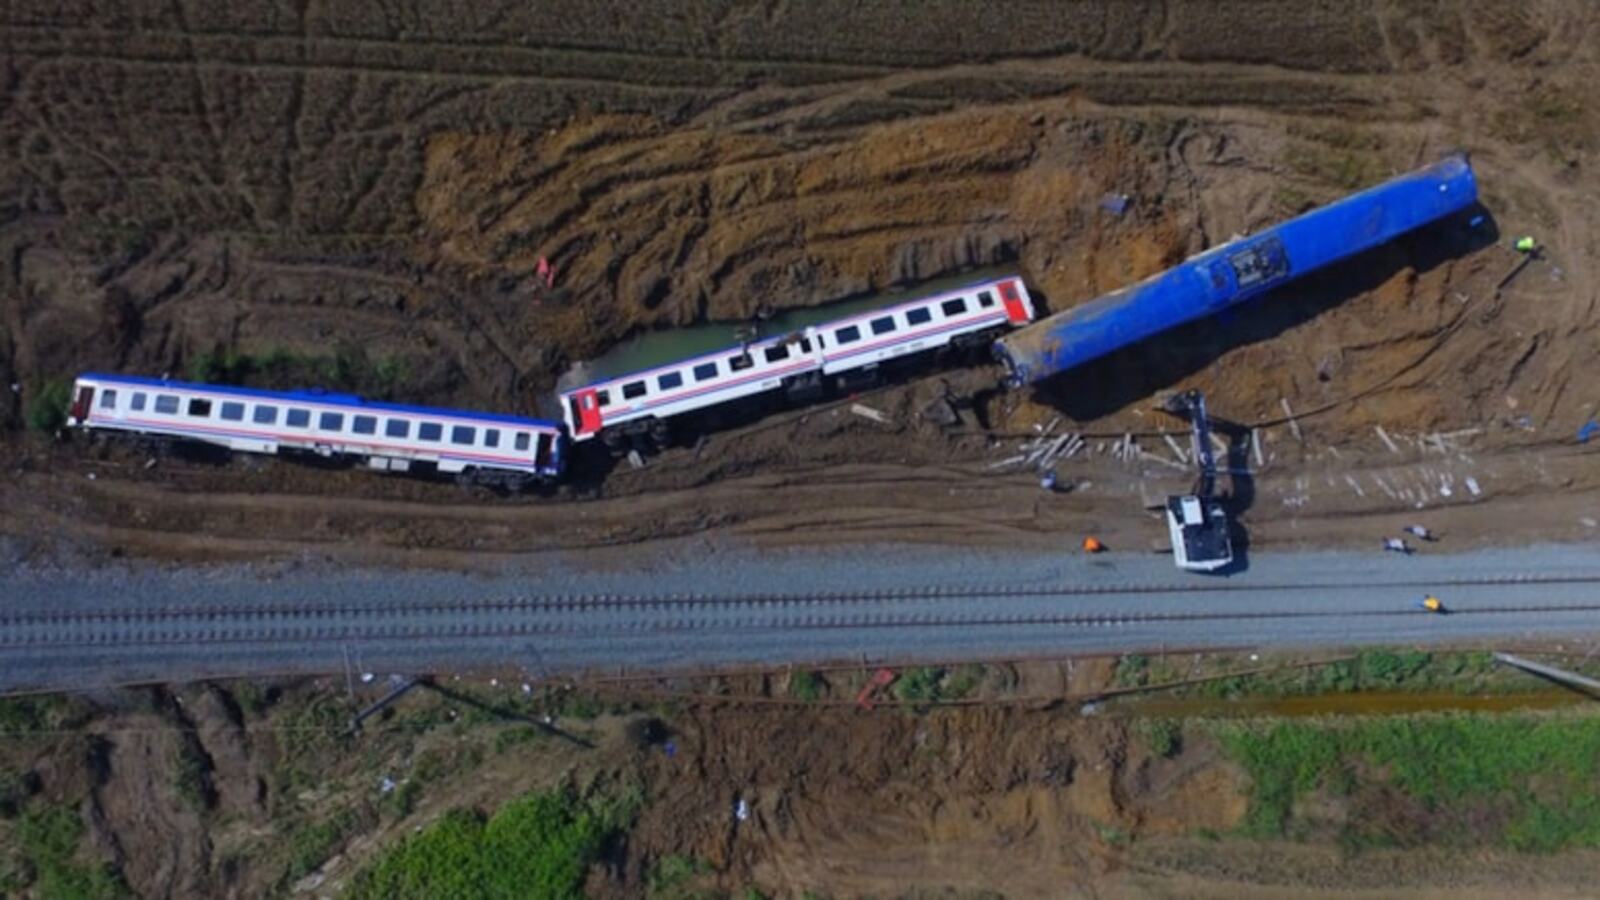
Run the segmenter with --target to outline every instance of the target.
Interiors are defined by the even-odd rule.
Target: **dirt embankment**
[[[1598,116],[1584,92],[1596,69],[1586,4],[1549,0],[1502,11],[1376,0],[1278,9],[1231,3],[1084,3],[1070,13],[1015,10],[974,22],[962,7],[927,6],[909,20],[890,6],[697,4],[650,12],[593,4],[475,13],[282,11],[258,5],[154,12],[107,2],[73,15],[49,5],[11,7],[0,22],[13,51],[0,132],[0,377],[19,384],[0,411],[20,434],[24,408],[48,380],[93,367],[147,373],[221,372],[256,383],[310,379],[420,401],[532,412],[562,367],[640,329],[746,317],[759,305],[810,304],[992,263],[1015,265],[1050,308],[1066,308],[1216,243],[1461,147],[1473,152],[1487,206],[1504,233],[1536,233],[1549,253],[1499,294],[1494,286],[1515,260],[1502,245],[1462,249],[1430,238],[1403,242],[1240,313],[1118,354],[1036,394],[998,398],[983,371],[954,378],[995,428],[1016,431],[1061,413],[1110,434],[1147,425],[1138,413],[1159,390],[1200,386],[1229,417],[1254,423],[1282,415],[1279,400],[1322,412],[1308,425],[1313,443],[1381,453],[1370,426],[1412,431],[1485,427],[1484,452],[1569,435],[1594,409],[1571,377],[1595,363],[1594,143]],[[695,468],[688,481],[706,489],[733,476],[772,476],[792,485],[845,462],[894,467],[980,459],[986,451],[931,435],[848,436],[781,434]],[[81,508],[92,530],[180,533],[203,498],[159,492],[130,505],[69,479],[29,483],[10,498],[10,533],[36,533],[27,510]],[[187,473],[205,493],[251,480],[253,491],[319,496],[445,502],[440,493],[279,469],[269,476]],[[86,459],[15,435],[6,454],[25,468],[84,473]],[[270,507],[243,502],[231,513],[253,537],[295,546],[305,523],[281,530]],[[385,531],[388,510],[316,512],[356,538]],[[704,524],[749,516],[743,489],[700,503]],[[133,492],[167,474],[100,468]],[[880,512],[917,504],[891,485],[867,505]],[[471,521],[463,549],[494,538],[492,521]],[[1098,209],[1107,192],[1131,197],[1122,217]],[[554,291],[535,276],[541,256],[556,266]],[[165,557],[186,551],[158,540],[138,551]],[[908,414],[937,383],[909,387]]]

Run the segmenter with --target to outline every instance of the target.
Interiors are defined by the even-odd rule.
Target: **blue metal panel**
[[[1007,366],[1012,387],[1038,381],[1179,325],[1214,313],[1471,206],[1477,198],[1475,176],[1465,155],[1452,157],[1324,206],[1261,232],[1206,251],[1165,272],[1046,319],[997,340],[995,354]]]

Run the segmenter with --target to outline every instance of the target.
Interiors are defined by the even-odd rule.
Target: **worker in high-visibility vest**
[[[1419,608],[1432,613],[1442,613],[1444,609],[1442,602],[1436,597],[1432,595],[1427,595],[1418,602]]]
[[[1514,247],[1518,252],[1525,253],[1531,253],[1537,249],[1537,243],[1534,237],[1530,236],[1522,236],[1515,241]]]

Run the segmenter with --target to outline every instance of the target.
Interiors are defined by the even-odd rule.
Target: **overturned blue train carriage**
[[[1008,385],[1017,387],[1047,378],[1181,324],[1207,316],[1474,205],[1477,195],[1475,176],[1465,155],[1457,155],[1329,204],[1251,236],[1241,238],[1199,254],[1172,269],[1043,320],[995,341],[995,356],[1008,367]]]

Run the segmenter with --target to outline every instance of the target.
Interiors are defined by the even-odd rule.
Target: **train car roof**
[[[278,391],[95,372],[84,372],[78,378],[152,388],[198,391],[290,403],[300,402],[415,415],[432,415],[552,429],[559,428],[560,423],[549,420],[467,410],[397,404],[372,401],[353,394],[324,391],[320,389],[299,389],[288,391]]]
[[[659,371],[675,369],[735,351],[761,349],[807,329],[828,329],[858,319],[867,319],[892,313],[907,307],[967,292],[986,285],[995,285],[1008,281],[1022,281],[1020,272],[979,280],[915,297],[871,310],[847,314],[837,319],[818,322],[792,332],[767,337],[745,344],[731,344],[693,356],[654,365],[559,390],[559,394],[563,397],[577,392],[620,381],[646,376]]]

